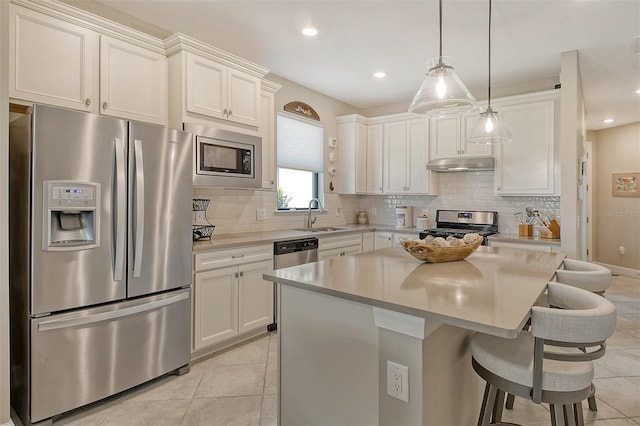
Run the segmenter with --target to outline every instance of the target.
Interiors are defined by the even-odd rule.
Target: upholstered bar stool
[[[565,259],[563,263],[563,269],[556,270],[556,281],[565,284],[580,288],[602,295],[610,287],[612,272],[606,267],[593,263],[571,259]]]
[[[556,270],[556,281],[565,284],[580,288],[604,296],[605,291],[610,287],[612,272],[606,267],[593,263],[571,259],[565,259],[563,263],[563,269]],[[597,404],[595,396],[595,387],[588,399],[588,406],[591,411],[597,411]],[[514,402],[514,395],[508,394],[505,408],[512,409]]]
[[[550,307],[536,306],[532,308],[530,331],[522,331],[516,339],[509,339],[477,333],[471,340],[472,364],[475,371],[487,382],[478,425],[501,424],[505,392],[536,402],[550,404],[551,422],[553,426],[568,424],[584,425],[582,414],[582,401],[588,398],[592,392],[593,368],[592,360],[604,356],[606,339],[615,331],[616,315],[615,306],[608,300],[588,291],[551,281],[548,285],[548,298]],[[566,348],[582,348],[586,351],[573,351]]]

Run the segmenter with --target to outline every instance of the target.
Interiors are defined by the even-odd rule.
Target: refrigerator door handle
[[[135,192],[136,196],[135,205],[135,236],[134,259],[133,277],[140,277],[141,273],[144,236],[144,202],[145,198],[144,193],[144,171],[142,145],[142,141],[137,138],[134,142],[135,164]]]
[[[154,310],[165,306],[170,305],[189,298],[189,292],[184,292],[178,295],[152,302],[112,311],[80,317],[44,321],[38,324],[38,331],[48,331],[91,324],[104,321],[108,321],[123,317]]]
[[[121,138],[115,138],[116,176],[116,183],[115,187],[116,195],[115,199],[117,204],[116,208],[115,245],[114,274],[114,281],[121,281],[123,276],[125,249],[126,231],[126,174],[125,141]]]

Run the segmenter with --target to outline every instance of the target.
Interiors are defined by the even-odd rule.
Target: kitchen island
[[[279,270],[264,275],[265,279],[279,283],[279,420],[282,425],[304,424],[309,425],[343,424],[444,425],[475,424],[482,397],[483,383],[472,370],[468,339],[476,331],[509,338],[515,337],[528,319],[531,307],[543,293],[565,254],[482,246],[464,261],[433,264],[420,262],[400,248],[386,249]],[[408,367],[408,402],[387,395],[387,360]]]

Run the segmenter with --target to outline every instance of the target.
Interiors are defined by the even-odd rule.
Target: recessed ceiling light
[[[379,78],[377,79],[381,79],[385,77],[386,77],[386,73],[381,71],[379,72],[374,73],[374,77]]]
[[[610,118],[606,119],[605,118],[604,123],[612,123],[614,120]]]
[[[636,94],[640,94],[640,89],[639,89],[635,91]]]
[[[312,27],[308,27],[303,29],[302,32],[305,36],[313,37],[313,36],[317,35],[318,32],[317,29],[316,29]]]

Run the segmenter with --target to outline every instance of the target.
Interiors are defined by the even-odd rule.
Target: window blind
[[[277,117],[277,163],[278,167],[301,170],[311,171],[321,173],[323,169],[324,160],[323,153],[323,147],[324,131],[323,127],[290,117],[280,113]]]

